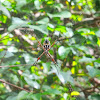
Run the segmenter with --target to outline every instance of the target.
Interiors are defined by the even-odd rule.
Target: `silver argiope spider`
[[[54,41],[54,42],[50,47],[50,41],[46,39],[43,44],[43,47],[42,45],[39,40],[38,42],[40,46],[41,47],[42,47],[44,51],[37,59],[37,61],[45,54],[49,56],[54,63],[55,65],[56,63],[54,59],[49,52],[49,51],[51,48],[52,46],[53,48],[53,44],[54,45],[56,41]]]

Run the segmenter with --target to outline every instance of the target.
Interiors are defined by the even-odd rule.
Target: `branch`
[[[0,41],[6,36],[10,33],[8,32],[7,32],[2,35],[1,36]]]
[[[80,11],[75,11],[71,10],[71,13],[75,15],[82,15],[91,16],[91,14]]]
[[[100,19],[100,17],[89,17],[91,18],[86,18],[84,19],[80,22],[75,23],[75,24],[72,26],[77,27],[77,24],[80,28],[80,25],[85,25],[85,22],[87,26],[87,24],[90,25],[94,25],[99,26],[97,21],[99,21]],[[94,24],[94,22],[95,22],[95,23]]]
[[[0,66],[0,68],[7,67],[15,67],[26,66],[32,66],[34,64],[19,64],[21,65],[16,65],[4,66]]]
[[[35,44],[34,43],[22,34],[19,29],[16,29],[14,30],[16,35],[21,37],[23,39],[28,43],[31,45]]]
[[[93,92],[97,92],[94,90],[100,86],[100,80],[96,78],[94,78],[89,80],[91,82],[92,81],[93,82],[94,81],[94,83],[97,83],[92,86],[93,87],[85,88],[81,86],[80,84],[77,83],[75,83],[75,86],[79,87],[82,90],[78,92],[83,92],[85,95],[87,95]],[[98,91],[97,91],[98,92]]]
[[[12,86],[21,90],[27,91],[28,92],[32,92],[23,88],[10,83],[5,81],[1,79],[0,78],[0,82],[8,84]]]
[[[87,13],[80,11],[75,11],[71,10],[71,13],[75,15],[80,15],[91,16],[91,13]],[[100,11],[96,11],[98,12],[92,13],[95,14],[100,14]]]

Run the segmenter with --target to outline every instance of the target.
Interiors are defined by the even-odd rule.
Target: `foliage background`
[[[100,0],[0,0],[0,100],[99,100],[100,96],[100,37]],[[50,52],[59,66],[55,66],[50,59],[44,55],[35,66],[32,65],[36,60],[41,53],[43,52],[38,45],[38,39],[43,45],[43,41],[46,39],[50,40],[51,44],[56,40],[56,44],[51,48],[49,52]],[[58,68],[59,73],[56,72]]]

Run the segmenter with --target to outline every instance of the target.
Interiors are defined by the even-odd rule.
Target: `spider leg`
[[[55,65],[56,63],[53,57],[51,56],[49,52],[47,53],[54,63]]]
[[[37,59],[33,64],[34,65],[36,65],[38,61],[43,55],[45,52],[43,52]]]
[[[45,52],[43,52],[37,59],[37,61],[42,57]]]
[[[40,41],[38,40],[37,39],[39,46],[40,44],[40,46],[44,51],[44,49]]]
[[[49,51],[53,46],[56,42],[56,39],[53,44],[52,44],[48,50]]]
[[[49,52],[47,53],[54,63],[58,73],[59,74],[58,68],[57,67],[58,65],[50,54]],[[56,67],[56,65],[57,65],[57,66]]]

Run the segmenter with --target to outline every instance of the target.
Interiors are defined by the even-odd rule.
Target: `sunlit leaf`
[[[59,25],[54,29],[61,32],[66,32],[66,27],[65,26],[61,26]]]
[[[75,74],[75,68],[74,66],[71,70],[72,74]]]
[[[80,95],[80,93],[76,91],[72,91],[74,92],[71,92],[71,96],[78,95]]]
[[[54,4],[54,1],[52,0],[50,1],[48,1],[47,4]]]
[[[97,44],[100,46],[100,39],[98,38]]]

